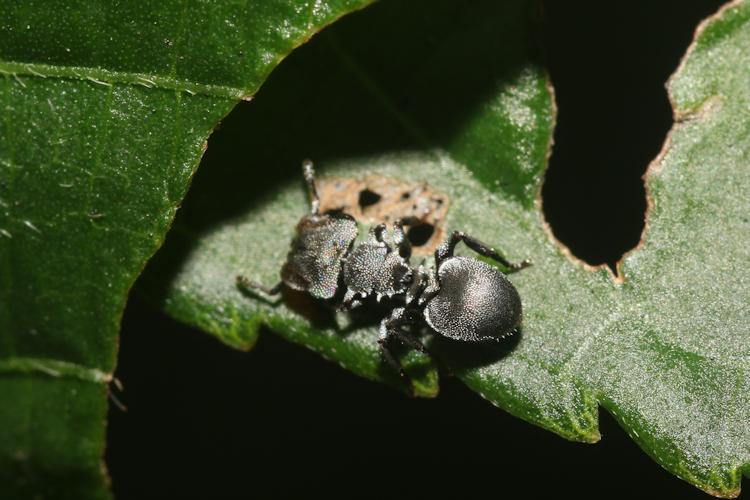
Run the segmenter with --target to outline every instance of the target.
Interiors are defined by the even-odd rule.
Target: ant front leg
[[[435,253],[436,266],[439,266],[442,261],[452,256],[455,248],[459,241],[463,241],[467,246],[479,254],[492,259],[499,263],[511,271],[516,271],[524,268],[532,264],[531,260],[527,258],[519,263],[511,263],[493,248],[477,239],[465,233],[458,231],[454,231],[447,241],[440,245]]]

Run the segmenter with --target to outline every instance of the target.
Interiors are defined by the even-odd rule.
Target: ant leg
[[[483,256],[488,257],[498,262],[510,270],[517,271],[531,265],[531,259],[527,258],[518,263],[510,263],[493,248],[471,236],[459,231],[458,235],[464,242],[468,246],[473,250]]]
[[[303,174],[308,187],[311,205],[311,213],[316,216],[319,212],[320,203],[315,184],[315,174],[312,160],[304,159],[302,163]]]
[[[414,280],[406,292],[405,303],[408,305],[417,299],[418,304],[422,304],[421,296],[429,284],[429,278],[424,269],[424,264],[420,264],[414,271]]]
[[[385,236],[386,226],[383,222],[370,229],[369,236],[374,242],[381,243],[385,243],[384,234]]]
[[[248,290],[259,290],[267,295],[271,296],[276,295],[281,291],[283,286],[283,282],[278,283],[270,289],[251,280],[241,275],[236,278],[237,287],[238,286],[243,289]]]
[[[448,240],[438,247],[435,254],[436,262],[438,266],[442,260],[452,256],[455,247],[459,241],[463,241],[470,248],[481,255],[493,259],[511,271],[516,271],[531,265],[531,260],[527,258],[519,263],[511,263],[508,261],[493,248],[471,236],[459,231],[454,231]]]
[[[429,357],[434,358],[432,354],[418,338],[408,331],[401,328],[405,325],[413,322],[414,309],[397,308],[392,316],[386,321],[386,328],[390,335],[396,338],[405,345],[411,348],[429,356]]]
[[[421,341],[408,332],[400,328],[393,328],[393,335],[404,344],[429,356],[433,357],[431,352],[427,349]]]
[[[435,252],[434,256],[435,264],[435,273],[443,261],[453,256],[454,249],[459,240],[456,236],[458,232],[454,232],[448,239],[438,246]]]
[[[407,386],[409,395],[414,396],[414,387],[410,377],[405,371],[400,361],[393,353],[388,345],[389,340],[393,336],[399,336],[394,324],[400,324],[403,320],[404,308],[395,308],[389,318],[384,318],[381,323],[380,328],[380,336],[378,340],[379,345],[385,359],[400,376]]]
[[[405,220],[403,219],[397,219],[393,224],[393,240],[394,244],[398,249],[400,256],[408,261],[411,256],[412,251],[412,247],[410,242],[406,236],[403,227]]]
[[[391,351],[387,344],[388,338],[380,338],[378,341],[382,353],[387,362],[391,365],[394,370],[399,373],[399,374],[404,381],[407,387],[408,393],[410,396],[414,396],[415,392],[413,384],[409,375],[405,372],[401,363]]]
[[[361,302],[358,298],[358,294],[350,289],[347,289],[346,293],[337,309],[341,311],[349,311],[361,305]]]
[[[394,336],[405,345],[411,348],[419,351],[428,356],[435,365],[441,370],[447,373],[451,372],[451,368],[429,350],[419,339],[409,332],[398,327],[393,329],[393,336]]]

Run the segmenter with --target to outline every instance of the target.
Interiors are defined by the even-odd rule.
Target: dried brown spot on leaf
[[[372,224],[384,222],[390,226],[396,219],[404,219],[413,221],[407,227],[407,234],[413,246],[414,254],[430,255],[445,238],[444,220],[449,207],[450,201],[447,195],[424,182],[412,183],[378,175],[370,175],[363,178],[320,178],[317,185],[321,201],[321,211],[340,210],[346,212],[360,221]]]

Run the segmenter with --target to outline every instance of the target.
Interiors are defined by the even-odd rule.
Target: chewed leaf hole
[[[360,191],[358,203],[360,207],[364,210],[365,208],[375,204],[379,202],[382,197],[378,194],[368,189],[363,189],[365,190]]]
[[[425,245],[433,235],[435,231],[433,224],[423,223],[409,228],[407,232],[407,237],[412,245],[412,246],[417,247]]]

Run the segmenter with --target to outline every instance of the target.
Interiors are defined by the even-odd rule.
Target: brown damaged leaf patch
[[[369,175],[363,178],[320,178],[317,185],[321,201],[320,211],[344,211],[358,220],[370,224],[384,222],[390,226],[397,219],[417,218],[420,222],[407,227],[407,234],[413,246],[414,255],[431,255],[446,236],[444,222],[450,203],[448,195],[423,182],[404,182],[394,178],[377,175]]]

